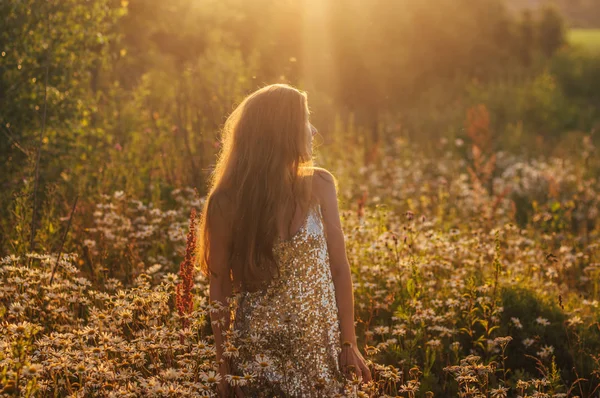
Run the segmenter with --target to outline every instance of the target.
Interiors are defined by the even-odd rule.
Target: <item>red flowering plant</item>
[[[196,211],[193,207],[190,215],[189,230],[187,236],[187,240],[185,257],[180,264],[180,270],[178,274],[180,278],[180,282],[176,285],[176,305],[179,315],[181,316],[183,329],[189,327],[189,319],[187,319],[187,315],[193,310],[193,305],[192,290],[194,282],[193,278],[194,268],[194,256],[196,243],[195,228]]]

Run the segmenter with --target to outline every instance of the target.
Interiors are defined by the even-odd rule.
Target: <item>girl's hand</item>
[[[353,373],[360,379],[362,378],[363,384],[372,380],[371,373],[362,355],[358,349],[354,344],[344,343],[342,347],[342,350],[339,356],[339,360],[340,368],[344,375],[351,381]]]

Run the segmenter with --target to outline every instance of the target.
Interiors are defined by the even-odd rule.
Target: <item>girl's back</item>
[[[261,380],[252,390],[249,386],[244,388],[245,395],[255,397],[262,396],[331,397],[342,390],[344,377],[339,369],[338,358],[341,350],[338,314],[320,205],[316,203],[310,207],[304,224],[290,239],[278,241],[274,249],[281,273],[265,291],[243,292],[238,295],[233,326],[233,341],[239,352],[239,356],[231,359],[235,374],[243,375],[244,371],[256,373]]]

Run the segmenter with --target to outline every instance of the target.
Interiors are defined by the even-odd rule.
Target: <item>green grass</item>
[[[600,53],[600,29],[571,29],[568,34],[568,39],[571,44],[585,48],[596,53]]]

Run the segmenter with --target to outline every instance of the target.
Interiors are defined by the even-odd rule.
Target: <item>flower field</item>
[[[353,283],[357,342],[374,379],[367,384],[348,379],[342,397],[567,397],[600,398],[600,0],[405,0],[401,1],[323,0],[1,0],[0,5],[0,335],[0,397],[216,397],[224,384],[261,386],[265,372],[283,368],[265,354],[242,366],[243,374],[222,374],[216,362],[217,348],[233,359],[245,342],[230,331],[225,347],[215,347],[211,315],[222,308],[209,300],[209,282],[195,268],[196,230],[215,162],[224,147],[224,121],[248,94],[270,83],[288,83],[307,94],[310,123],[319,130],[311,142],[315,165],[328,169],[336,178],[341,219]],[[250,344],[260,335],[241,336]],[[236,296],[227,303],[234,311]],[[324,380],[313,380],[318,390]]]
[[[600,180],[589,171],[591,147],[572,159],[522,159],[500,152],[488,157],[460,157],[458,149],[469,146],[460,140],[442,143],[444,156],[429,157],[398,139],[379,153],[378,160],[358,169],[350,167],[353,154],[324,154],[323,163],[336,175],[348,255],[352,268],[359,347],[371,366],[373,381],[367,385],[348,381],[345,396],[376,397],[591,397],[598,393],[600,382],[600,244],[598,219]],[[197,272],[191,273],[189,252],[194,243],[195,212],[203,202],[192,189],[176,189],[170,208],[158,208],[116,191],[96,205],[82,239],[82,253],[11,255],[0,260],[0,385],[3,396],[52,397],[216,396],[217,372],[209,312],[219,307],[208,302],[208,282]],[[260,374],[271,366],[270,359],[259,355],[243,375],[227,375],[231,384],[260,383]],[[229,343],[224,355],[235,356],[238,348]]]

